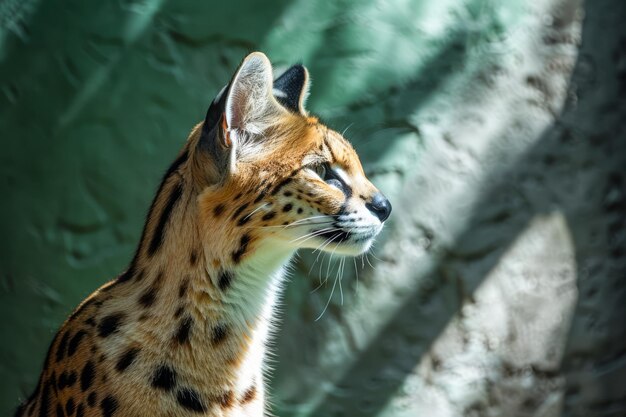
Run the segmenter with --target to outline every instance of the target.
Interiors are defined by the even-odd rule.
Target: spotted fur
[[[265,409],[264,367],[265,349],[277,294],[284,277],[283,269],[297,249],[318,247],[348,256],[366,252],[390,211],[390,205],[365,176],[355,151],[342,136],[326,127],[303,109],[309,78],[305,68],[297,64],[273,82],[271,64],[262,53],[253,53],[245,59],[231,81],[214,100],[203,123],[196,125],[172,166],[167,170],[149,212],[138,248],[128,270],[96,291],[71,314],[52,341],[38,384],[30,397],[17,409],[16,416],[40,417],[97,416],[240,416],[261,417]]]

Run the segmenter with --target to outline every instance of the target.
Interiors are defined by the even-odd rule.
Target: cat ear
[[[273,80],[271,64],[266,56],[259,52],[254,52],[246,57],[241,64],[229,84],[223,88],[210,105],[202,127],[202,131],[199,146],[206,150],[212,161],[213,171],[211,177],[222,177],[234,170],[237,157],[252,153],[260,141],[256,140],[259,135],[276,121],[280,115],[288,112],[277,102],[272,93]]]
[[[225,121],[230,134],[237,136],[247,133],[255,135],[261,133],[275,121],[277,116],[286,113],[284,109],[280,106],[272,94],[273,74],[270,61],[263,53],[255,52],[246,57],[237,71],[232,81],[227,95],[225,107]]]
[[[274,88],[273,93],[277,100],[284,106],[290,110],[305,115],[307,114],[304,105],[308,96],[309,91],[309,77],[308,70],[302,64],[297,64],[288,69],[274,81]]]

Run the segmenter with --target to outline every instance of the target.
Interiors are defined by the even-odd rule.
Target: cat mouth
[[[364,232],[355,228],[358,230],[347,230],[343,229],[335,229],[323,231],[323,229],[316,233],[317,236],[331,243],[344,243],[349,241],[349,243],[361,243],[369,240],[375,237],[378,233],[368,228],[368,230]]]
[[[310,247],[315,248],[338,255],[345,256],[357,256],[363,254],[369,250],[375,238],[383,227],[342,227],[335,225],[335,227],[327,229],[317,229],[312,231],[316,239],[316,243],[311,242]]]

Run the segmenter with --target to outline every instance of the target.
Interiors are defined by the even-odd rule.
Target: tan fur
[[[218,183],[210,157],[200,147],[202,123],[194,128],[180,154],[188,157],[165,179],[150,211],[139,247],[129,271],[103,286],[82,303],[62,326],[51,345],[37,389],[16,415],[33,416],[81,415],[86,416],[261,416],[265,407],[263,375],[263,358],[282,267],[298,247],[308,244],[293,243],[297,222],[315,215],[334,215],[343,207],[356,212],[377,190],[365,177],[356,153],[342,136],[321,124],[314,117],[285,111],[264,133],[262,152],[238,160],[236,170]],[[314,175],[302,165],[318,161],[340,166],[351,179],[352,199]],[[156,250],[150,248],[169,204],[171,212],[162,230],[163,238]],[[175,373],[173,379],[158,371],[162,365]],[[174,202],[172,196],[178,190],[180,195]],[[229,135],[226,126],[221,134]]]

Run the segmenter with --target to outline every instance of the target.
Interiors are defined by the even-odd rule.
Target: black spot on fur
[[[194,390],[190,388],[183,388],[178,390],[176,398],[179,404],[184,408],[195,412],[202,413],[206,412],[206,408],[200,398],[199,394]]]
[[[242,226],[248,222],[252,219],[252,216],[250,212],[250,214],[240,217],[237,223],[238,226]]]
[[[297,212],[298,214],[302,214],[303,213],[303,209],[302,208],[298,208]]]
[[[248,206],[249,205],[248,203],[244,203],[235,211],[232,217],[232,219],[236,219]]]
[[[172,390],[176,384],[176,378],[177,380],[176,372],[170,367],[166,365],[161,365],[155,369],[151,381],[151,387],[163,390],[168,391]]]
[[[94,391],[89,394],[87,398],[87,403],[89,407],[93,407],[96,405],[97,399],[97,393]]]
[[[193,323],[192,317],[185,317],[180,323],[177,331],[174,338],[179,344],[189,343],[190,334]]]
[[[182,314],[184,311],[184,306],[179,306],[175,312],[174,315],[175,318],[179,318]]]
[[[277,194],[283,187],[289,184],[292,180],[292,179],[290,176],[282,181],[272,190],[271,194],[272,196]]]
[[[100,404],[100,409],[101,407],[103,417],[112,417],[117,409],[118,407],[118,403],[116,399],[110,395],[109,395],[102,399],[102,400]]]
[[[153,285],[144,292],[140,297],[138,301],[141,306],[145,308],[147,308],[153,305],[156,300],[158,289]]]
[[[57,403],[56,408],[56,416],[59,417],[65,417],[65,415],[63,409],[59,403]]]
[[[225,205],[223,204],[219,204],[214,208],[213,212],[215,217],[216,216],[217,217],[221,215],[225,209]]]
[[[76,382],[78,378],[77,377],[77,373],[74,371],[70,371],[72,372],[69,372],[67,380],[67,386],[69,387],[73,386]]]
[[[198,255],[196,250],[192,250],[190,254],[190,264],[191,266],[195,266],[197,263],[198,259]]]
[[[96,326],[96,322],[94,318],[92,317],[88,317],[90,318],[86,319],[84,323],[92,327],[94,327]]]
[[[77,406],[76,417],[84,417],[84,405],[81,403]]]
[[[221,323],[218,323],[212,330],[211,337],[211,341],[213,345],[217,345],[223,342],[228,336],[228,329],[226,325]]]
[[[282,194],[286,197],[289,197],[293,195],[294,194],[290,191],[286,191]]]
[[[220,274],[218,281],[218,285],[220,289],[220,290],[224,291],[230,287],[234,278],[233,272],[229,271],[222,271]]]
[[[65,406],[65,410],[68,416],[69,416],[73,415],[76,406],[73,398],[69,398]]]
[[[286,204],[283,208],[283,212],[287,212],[291,211],[291,210],[293,207],[293,205],[289,203],[290,204]]]
[[[266,221],[271,219],[275,217],[276,215],[276,213],[272,211],[273,212],[266,213],[262,218],[263,221]]]
[[[174,186],[172,191],[167,200],[165,207],[164,207],[154,231],[148,250],[148,255],[153,256],[162,245],[166,226],[176,204],[181,197],[183,192],[183,184],[181,180]]]
[[[240,401],[241,404],[245,404],[255,399],[257,394],[257,388],[255,383],[253,383],[244,393]]]
[[[267,194],[267,190],[263,189],[265,190],[262,190],[253,202],[253,204],[257,204],[258,203],[265,198]]]
[[[124,315],[120,313],[114,313],[116,314],[109,315],[103,318],[100,322],[98,326],[98,333],[100,337],[107,337],[114,333],[118,332],[121,325]]]
[[[139,348],[128,348],[119,358],[116,364],[116,370],[119,372],[124,372],[135,360],[140,350]]]
[[[56,394],[56,385],[57,383],[56,372],[53,371],[49,378],[51,385],[52,388],[55,392]]]
[[[142,281],[145,276],[145,270],[142,269],[137,275],[136,273],[135,281],[138,282]]]
[[[83,368],[80,379],[81,386],[81,390],[84,392],[88,390],[91,386],[93,382],[95,375],[95,369],[94,365],[92,361],[88,361]]]
[[[179,298],[183,298],[186,293],[189,285],[189,280],[187,277],[180,285],[178,294]]]
[[[51,380],[47,379],[41,391],[41,395],[39,401],[39,417],[49,417],[50,399],[52,388]]]
[[[70,321],[74,320],[74,319],[88,307],[91,305],[94,305],[99,306],[101,303],[101,301],[98,301],[95,297],[91,297],[80,304],[72,313],[69,318]]]
[[[57,382],[57,386],[59,390],[62,390],[68,387],[69,387],[73,386],[76,382],[77,378],[76,372],[73,371],[69,373],[65,370],[64,372],[60,374],[58,379]]]
[[[240,241],[240,245],[238,249],[232,254],[232,258],[235,263],[239,263],[241,259],[242,256],[246,253],[248,245],[251,239],[249,235],[245,234],[241,237]]]
[[[136,269],[134,262],[133,262],[126,271],[117,277],[116,282],[121,283],[131,280],[135,275]]]
[[[219,403],[222,408],[227,409],[233,407],[234,403],[235,396],[233,392],[231,391],[226,391],[221,395],[217,398],[217,402]]]
[[[83,330],[80,330],[73,336],[69,342],[68,347],[68,357],[71,357],[77,350],[79,346],[81,341],[87,334],[87,332]]]
[[[56,354],[56,361],[57,363],[62,360],[65,356],[66,350],[67,350],[67,346],[69,339],[69,335],[70,337],[69,331],[66,331],[63,335],[57,347]]]
[[[34,401],[32,401],[28,407],[28,416],[30,417],[34,416],[35,406],[36,408],[37,403]]]

